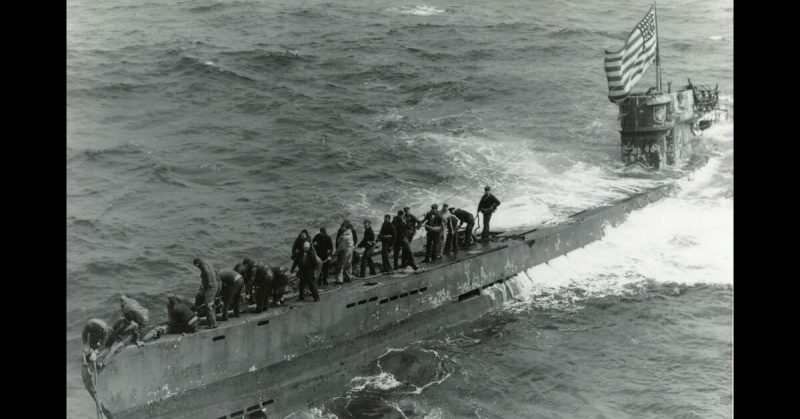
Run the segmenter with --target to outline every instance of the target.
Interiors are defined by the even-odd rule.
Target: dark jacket
[[[393,242],[396,236],[396,227],[392,222],[388,222],[384,221],[381,227],[380,233],[379,234],[379,238],[384,244]]]
[[[321,233],[319,233],[313,238],[312,245],[316,251],[317,255],[322,260],[324,260],[331,256],[333,251],[333,243],[329,235]]]
[[[398,243],[400,239],[408,236],[408,226],[403,216],[395,216],[392,222],[395,228],[397,234],[395,238]]]
[[[430,212],[426,218],[427,221],[425,225],[426,231],[431,232],[441,232],[443,229],[443,222],[442,218],[439,214],[435,212]]]
[[[171,296],[168,299],[168,320],[170,325],[177,326],[183,326],[188,324],[195,314],[190,305],[185,300]]]
[[[222,285],[231,286],[239,274],[235,271],[226,269],[221,271],[216,275],[221,284]]]
[[[312,249],[309,249],[308,252],[302,251],[298,256],[296,260],[298,268],[298,275],[310,274],[309,273],[313,275],[314,272],[318,266],[317,258]]]
[[[500,202],[494,195],[490,193],[490,194],[482,196],[481,200],[480,200],[478,205],[479,211],[484,212],[490,212],[495,210],[498,205],[499,207]]]
[[[247,282],[250,282],[251,280],[255,280],[255,284],[263,285],[272,280],[272,273],[270,267],[262,262],[256,262],[253,266],[248,273],[247,278]]]
[[[432,209],[430,211],[426,213],[422,221],[423,223],[427,224],[432,218],[433,217],[438,214],[438,212]]]
[[[285,273],[281,272],[281,267],[273,267],[272,269],[273,279],[274,277],[273,287],[282,289],[287,285],[289,281],[289,277]]]
[[[305,241],[311,242],[311,238],[306,230],[302,230],[294,242],[292,248],[292,259],[294,260],[296,255],[303,251],[303,245]],[[306,239],[301,238],[302,231],[306,233]],[[312,245],[313,248],[313,242]]]
[[[407,229],[406,234],[411,237],[415,234],[416,230],[421,223],[421,222],[417,217],[410,213],[404,215],[404,220],[406,224]]]
[[[453,214],[457,217],[459,221],[466,223],[468,223],[472,221],[474,221],[474,215],[471,213],[465,210],[458,208],[454,210]]]
[[[369,227],[365,229],[364,233],[364,237],[363,237],[361,242],[359,243],[357,247],[360,248],[366,248],[370,246],[374,245],[375,240],[375,236],[373,231],[371,227]]]

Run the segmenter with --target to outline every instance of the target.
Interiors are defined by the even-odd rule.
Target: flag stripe
[[[619,50],[613,51],[605,50],[604,68],[607,78],[609,90],[609,99],[616,101],[624,99],[629,93],[632,87],[637,83],[650,67],[656,56],[658,42],[655,30],[655,10],[652,6],[644,17],[631,31],[625,41],[624,45]]]

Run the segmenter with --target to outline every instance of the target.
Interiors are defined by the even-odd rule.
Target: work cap
[[[491,189],[490,186],[485,186],[484,190],[487,191],[489,191]]]

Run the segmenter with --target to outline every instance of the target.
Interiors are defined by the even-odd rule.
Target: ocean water
[[[514,282],[522,294],[479,320],[434,339],[390,349],[337,397],[296,413],[296,417],[508,418],[513,417],[732,417],[733,199],[733,121],[717,124],[702,135],[714,151],[708,165],[691,174],[677,168],[633,177],[620,169],[616,106],[608,101],[602,62],[604,48],[618,48],[650,3],[630,0],[544,1],[172,1],[67,1],[67,416],[77,418],[94,417],[94,404],[80,382],[80,331],[88,318],[115,319],[120,292],[134,297],[150,309],[154,323],[165,317],[166,293],[192,294],[200,280],[190,260],[200,255],[218,267],[230,267],[247,255],[275,264],[288,264],[292,241],[301,229],[335,228],[343,220],[378,219],[407,205],[417,214],[442,201],[474,211],[486,183],[503,203],[491,224],[498,228],[554,222],[576,212],[667,181],[681,180],[677,195],[633,213],[625,224],[608,229],[606,239],[518,275]],[[733,104],[733,2],[666,0],[658,3],[663,81],[717,84],[726,100]],[[652,68],[639,84],[645,87],[656,79]]]

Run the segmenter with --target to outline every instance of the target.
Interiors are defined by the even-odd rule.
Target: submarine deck
[[[420,269],[416,272],[409,268],[372,276],[355,278],[351,282],[347,282],[337,285],[323,286],[319,287],[320,299],[333,297],[345,299],[353,299],[367,287],[373,291],[391,285],[396,281],[424,274],[466,259],[476,257],[506,247],[507,239],[514,238],[538,230],[538,227],[529,226],[503,231],[490,231],[492,239],[488,242],[474,242],[469,248],[459,247],[459,253],[458,260],[448,260],[446,255],[440,259],[429,262],[416,261]],[[218,318],[218,327],[213,329],[206,329],[203,325],[193,334],[216,333],[245,324],[253,322],[260,322],[283,316],[291,310],[300,309],[306,309],[316,303],[309,299],[302,301],[296,301],[297,292],[285,294],[285,305],[279,306],[270,305],[267,311],[260,313],[249,313],[245,310],[241,313],[239,318],[230,318],[226,321],[222,321]],[[157,339],[145,342],[144,346],[179,340],[184,334],[165,334]],[[422,237],[417,237],[412,242],[412,250],[415,254],[424,250],[423,246],[425,241]],[[380,256],[380,248],[377,244],[371,257]],[[250,304],[246,310],[254,309],[256,304]],[[592,209],[572,215],[584,215]]]

